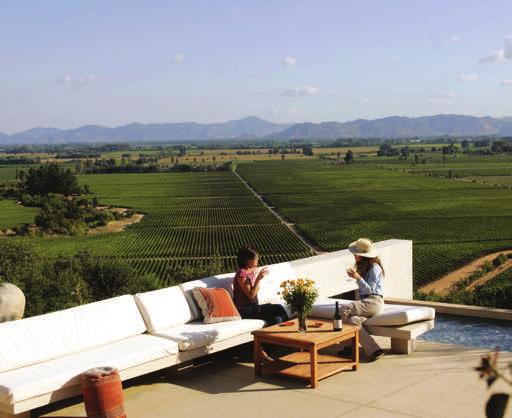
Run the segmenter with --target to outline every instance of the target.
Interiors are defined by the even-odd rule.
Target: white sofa
[[[252,341],[251,331],[265,327],[262,320],[242,320],[203,325],[200,312],[192,297],[191,290],[195,287],[225,287],[231,294],[233,274],[225,274],[155,291],[134,295],[127,295],[40,316],[0,324],[0,417],[29,417],[31,409],[80,394],[80,374],[94,366],[115,366],[124,380],[191,360],[201,356]],[[326,297],[338,288],[332,283],[338,271],[327,274],[334,258],[319,256],[310,258],[309,265],[302,260],[271,266],[271,273],[262,284],[259,295],[260,303],[273,302],[282,303],[279,293],[281,281],[303,275],[305,265],[318,267],[318,281],[321,297],[315,306],[313,315],[331,318],[335,301]],[[391,336],[393,348],[401,352],[409,352],[414,348],[411,342],[420,334],[433,327],[433,309],[391,305],[381,314],[366,322],[371,334]]]

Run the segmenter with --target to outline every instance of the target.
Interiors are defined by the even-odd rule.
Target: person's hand
[[[260,270],[258,275],[257,278],[259,280],[263,279],[263,278],[269,274],[269,270],[268,267],[265,267]]]
[[[352,278],[356,280],[362,279],[361,278],[361,277],[354,269],[350,268],[348,269],[347,270],[347,275]]]

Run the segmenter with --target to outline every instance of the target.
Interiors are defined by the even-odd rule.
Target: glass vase
[[[307,331],[307,327],[306,320],[307,316],[305,312],[299,312],[297,313],[298,321],[298,332],[305,332]]]

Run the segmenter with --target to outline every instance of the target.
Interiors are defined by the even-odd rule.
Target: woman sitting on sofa
[[[243,319],[260,319],[265,320],[268,326],[274,325],[289,320],[286,310],[279,304],[259,304],[257,295],[260,287],[260,283],[268,274],[268,268],[265,267],[257,271],[259,256],[257,251],[249,247],[243,247],[238,250],[237,258],[238,270],[235,275],[233,283],[233,297],[235,305]]]

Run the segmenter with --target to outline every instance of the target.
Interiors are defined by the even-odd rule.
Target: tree
[[[406,146],[401,148],[400,153],[399,159],[402,160],[407,160],[410,152],[409,147]]]
[[[346,164],[350,164],[354,162],[354,158],[353,153],[351,150],[348,150],[345,155],[344,160]]]
[[[307,145],[309,146],[303,146],[302,149],[304,155],[307,156],[312,156],[314,155],[312,146]]]
[[[377,152],[378,157],[379,156],[395,156],[399,154],[399,151],[395,148],[393,148],[390,143],[385,143],[383,144],[382,144]]]
[[[80,194],[81,190],[76,177],[71,171],[70,169],[65,169],[55,164],[46,164],[41,166],[38,168],[30,168],[27,176],[25,177],[23,172],[24,181],[22,186],[27,193],[34,195],[45,195],[51,193],[56,193],[63,194],[67,196],[73,194]],[[20,179],[23,177],[21,171],[19,174]]]

